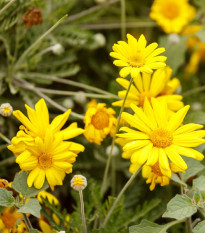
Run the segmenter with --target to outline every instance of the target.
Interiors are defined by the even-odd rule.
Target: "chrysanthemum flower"
[[[41,204],[43,203],[42,198],[45,198],[43,199],[47,198],[50,204],[51,202],[51,204],[54,203],[56,205],[60,204],[59,203],[58,199],[53,195],[50,193],[44,190],[40,192],[37,194],[37,197],[39,201]]]
[[[150,17],[158,23],[166,33],[179,33],[182,31],[183,27],[187,25],[195,16],[196,12],[195,8],[189,4],[188,5],[188,0],[155,0],[151,8]]]
[[[180,155],[190,157],[201,161],[205,157],[199,152],[191,148],[198,146],[204,143],[205,130],[198,130],[204,127],[202,125],[190,123],[191,124],[182,125],[183,120],[190,106],[185,106],[169,118],[166,102],[160,102],[154,98],[151,99],[152,106],[146,98],[143,109],[142,109],[131,103],[131,107],[134,112],[134,116],[123,111],[122,116],[129,125],[136,129],[132,129],[128,127],[123,127],[119,130],[127,133],[118,134],[118,137],[125,139],[125,143],[123,150],[125,154],[130,160],[133,165],[142,164],[146,163],[149,166],[154,166],[158,161],[160,169],[165,175],[169,176],[170,172],[169,160],[180,169],[185,170],[187,169],[187,165]],[[167,173],[163,172],[167,171]]]
[[[22,170],[26,171],[30,171],[27,181],[29,188],[34,184],[34,186],[39,189],[42,187],[46,179],[51,188],[53,189],[55,185],[61,185],[66,173],[72,173],[72,166],[78,153],[84,150],[84,147],[80,144],[69,141],[65,141],[83,133],[84,129],[77,128],[77,123],[73,123],[62,131],[61,129],[66,122],[71,111],[70,110],[54,118],[50,125],[49,120],[49,113],[45,102],[42,98],[35,106],[35,110],[26,105],[28,115],[28,119],[22,112],[18,111],[12,112],[23,125],[20,126],[20,130],[17,134],[17,136],[12,139],[12,144],[7,147],[17,156],[16,161]]]
[[[23,233],[28,232],[27,229],[27,228],[23,221],[19,222],[17,222],[19,219],[23,217],[22,213],[17,213],[16,211],[17,209],[13,207],[6,207],[0,215],[0,232],[3,233],[7,233],[11,232],[18,233]]]
[[[109,134],[112,136],[114,135],[117,123],[117,119],[114,117],[115,111],[111,108],[106,108],[106,104],[102,103],[96,103],[96,101],[92,100],[88,105],[84,120],[85,126],[85,132],[84,134],[86,138],[89,142],[93,142],[99,145],[100,145],[104,138]]]
[[[131,102],[132,103],[138,106],[143,107],[145,98],[146,96],[150,102],[152,97],[156,98],[161,101],[166,100],[168,107],[168,109],[172,111],[176,111],[183,107],[182,96],[174,93],[180,85],[180,81],[176,78],[171,79],[172,69],[167,66],[166,68],[155,71],[153,75],[147,74],[139,75],[137,79],[134,79],[134,83],[132,84],[125,103],[125,107],[130,107]],[[125,97],[127,89],[129,85],[129,81],[121,78],[117,78],[116,81],[126,89],[118,92],[118,96],[123,99]],[[114,106],[121,106],[124,100],[120,100],[113,103]]]
[[[158,69],[164,67],[165,65],[164,61],[166,60],[166,56],[157,56],[160,54],[164,52],[165,50],[164,48],[160,48],[156,49],[159,45],[157,43],[153,43],[146,47],[147,42],[144,36],[145,35],[141,35],[138,41],[132,35],[128,34],[127,33],[128,42],[129,43],[127,43],[123,41],[118,41],[118,44],[114,44],[113,47],[113,51],[115,52],[111,52],[110,55],[111,56],[117,59],[112,63],[115,65],[121,67],[125,67],[120,70],[120,76],[124,78],[128,76],[130,73],[132,78],[137,78],[140,72],[145,73],[152,73],[154,69]]]

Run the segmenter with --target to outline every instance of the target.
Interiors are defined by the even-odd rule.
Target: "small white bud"
[[[9,117],[12,113],[13,111],[13,107],[8,103],[3,103],[5,104],[1,104],[0,109],[0,114],[5,117]]]
[[[176,44],[180,42],[180,38],[178,34],[173,33],[168,36],[168,41],[171,43]]]
[[[54,45],[51,47],[52,52],[56,55],[61,55],[64,51],[64,49],[62,45],[58,43]]]
[[[114,145],[113,148],[112,152],[112,156],[116,156],[119,155],[119,151],[120,152],[118,147]],[[106,148],[106,152],[107,156],[109,156],[111,151],[111,145]]]
[[[72,178],[71,183],[71,187],[77,191],[83,190],[85,189],[87,185],[87,181],[86,177],[85,177],[81,175],[76,175]]]
[[[94,39],[98,45],[102,47],[106,44],[106,40],[105,36],[101,33],[97,33],[94,35]]]
[[[191,104],[192,109],[196,111],[202,110],[202,106],[203,107],[201,103],[199,102],[195,102]]]
[[[68,109],[72,109],[74,107],[74,103],[72,99],[68,98],[66,98],[63,102],[63,106],[67,108]]]
[[[86,99],[85,92],[81,91],[78,92],[77,91],[75,97],[74,95],[74,99],[77,103],[81,103],[81,104],[85,103],[87,98]]]

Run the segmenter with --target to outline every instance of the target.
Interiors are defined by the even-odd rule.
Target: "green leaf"
[[[197,212],[197,207],[193,204],[191,199],[187,196],[185,195],[182,196],[177,194],[175,197],[170,200],[167,206],[167,211],[163,214],[162,218],[163,217],[173,218],[179,220],[186,218],[187,217],[193,216],[192,215]]]
[[[32,229],[27,233],[39,233],[39,231],[34,229]]]
[[[13,194],[12,192],[5,189],[0,188],[0,206],[4,206],[6,207],[13,206],[15,204],[15,200],[12,194]]]
[[[204,7],[205,5],[205,0],[194,0],[194,2],[197,6],[202,7]]]
[[[192,158],[183,157],[185,158],[183,158],[187,164],[188,168],[186,171],[186,173],[181,173],[182,180],[186,182],[189,178],[194,176],[204,169],[204,165],[201,164],[200,161],[196,160]]]
[[[40,218],[40,213],[41,207],[37,198],[31,198],[25,205],[20,208],[17,212],[22,213],[29,213],[33,215],[38,218]]]
[[[201,176],[193,180],[193,186],[194,188],[199,190],[200,191],[205,191],[205,176],[201,175]]]
[[[172,180],[180,185],[181,185],[186,188],[187,186],[187,184],[182,181],[177,175],[173,173],[171,176],[171,180]]]
[[[167,228],[167,225],[159,225],[146,220],[142,220],[142,222],[138,225],[133,226],[129,227],[129,233],[143,233],[141,232],[146,233],[166,233],[167,231],[166,232]]]
[[[46,181],[41,189],[37,189],[33,187],[29,188],[27,184],[28,173],[24,172],[22,172],[17,174],[16,175],[12,184],[12,187],[19,193],[21,193],[24,198],[32,197],[33,196],[38,194],[39,192],[48,188],[48,185]]]
[[[186,123],[193,123],[193,122],[197,124],[200,124],[204,125],[205,123],[205,112],[201,111],[194,111],[196,112],[192,112],[187,115],[184,121]]]
[[[205,231],[205,220],[203,221],[202,221],[195,226],[193,230],[193,233],[204,233]]]

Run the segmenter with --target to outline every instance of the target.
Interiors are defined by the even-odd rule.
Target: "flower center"
[[[178,5],[176,3],[172,2],[167,2],[163,8],[162,9],[162,13],[165,17],[169,19],[173,19],[177,17],[178,16],[180,12],[179,11]]]
[[[10,112],[11,108],[9,106],[5,106],[4,108],[3,106],[3,111],[6,113]]]
[[[152,97],[154,96],[150,94],[152,93],[146,92],[142,92],[141,94],[140,92],[139,99],[139,104],[142,108],[144,105],[145,97],[147,97],[147,98],[151,104],[151,97]]]
[[[129,62],[130,66],[135,67],[139,67],[143,66],[145,62],[144,58],[141,53],[141,51],[137,51],[137,54],[133,56],[132,56],[129,58]]]
[[[153,131],[152,132],[150,135],[150,139],[154,146],[160,148],[165,148],[171,145],[173,140],[173,136],[172,133],[166,130],[162,129],[157,129]]]
[[[162,172],[161,171],[159,166],[159,162],[157,162],[150,168],[152,168],[152,172],[158,176],[163,176]]]
[[[91,122],[96,129],[105,129],[103,128],[108,127],[109,123],[109,116],[105,111],[101,110],[99,111],[94,115],[92,117]]]
[[[46,169],[51,167],[52,165],[52,159],[51,155],[44,153],[43,153],[39,156],[38,161],[39,165],[42,169]]]
[[[1,216],[1,218],[7,230],[8,229],[14,228],[16,220],[17,220],[12,214],[8,213],[3,213]]]

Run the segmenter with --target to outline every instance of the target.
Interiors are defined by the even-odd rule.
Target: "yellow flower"
[[[115,132],[117,121],[117,119],[113,116],[116,112],[111,108],[105,108],[106,104],[102,103],[98,103],[97,104],[95,100],[92,100],[88,105],[84,120],[85,126],[85,132],[84,134],[86,138],[89,142],[93,142],[99,145],[100,145],[104,138],[109,134],[113,136]]]
[[[123,148],[124,153],[124,157],[129,158],[133,166],[146,163],[149,166],[154,166],[158,161],[159,163],[160,170],[163,170],[163,174],[170,177],[170,171],[169,160],[181,170],[187,170],[187,165],[180,155],[190,157],[201,161],[205,157],[199,152],[189,147],[195,147],[204,143],[205,130],[197,130],[203,128],[202,125],[190,123],[191,124],[182,125],[183,120],[190,106],[185,106],[169,118],[166,102],[160,102],[153,97],[151,100],[152,106],[146,98],[143,109],[142,109],[131,103],[131,107],[134,112],[134,116],[123,111],[122,116],[129,125],[140,131],[137,131],[128,127],[123,127],[119,130],[127,133],[118,134],[117,136],[125,140],[125,144]]]
[[[125,107],[130,107],[131,102],[132,103],[138,106],[143,107],[145,98],[146,96],[150,102],[152,97],[154,97],[161,101],[165,100],[167,103],[169,111],[176,111],[183,107],[182,97],[181,95],[173,94],[177,89],[180,85],[180,81],[176,78],[171,79],[170,81],[172,69],[167,66],[166,68],[155,71],[153,75],[147,74],[139,75],[137,79],[134,79],[134,84],[132,84],[125,103]],[[117,78],[116,81],[122,86],[127,89],[129,85],[129,81],[121,78]],[[118,92],[119,97],[124,98],[127,90],[122,91]],[[113,103],[114,106],[121,106],[124,100],[120,100]]]
[[[51,202],[51,204],[54,203],[56,205],[60,204],[59,203],[58,199],[53,195],[50,193],[44,190],[40,192],[37,194],[37,197],[39,201],[41,204],[43,203],[42,198],[45,198],[43,199],[47,198],[50,204]]]
[[[11,233],[9,232],[16,233],[23,233],[28,232],[26,226],[23,221],[19,222],[17,222],[19,219],[23,217],[22,213],[17,213],[15,208],[13,207],[6,207],[0,215],[0,232],[3,233]]]
[[[205,60],[205,43],[199,43],[198,46],[191,56],[190,59],[190,60],[185,69],[185,72],[189,74],[194,74],[198,71],[200,63],[204,62]]]
[[[20,131],[16,134],[18,135],[12,139],[12,144],[7,147],[17,156],[16,161],[22,170],[26,171],[30,171],[27,181],[29,188],[33,185],[39,190],[43,185],[46,178],[47,182],[53,190],[55,185],[61,185],[66,173],[72,173],[72,163],[74,163],[79,152],[84,151],[84,147],[80,144],[69,141],[63,141],[70,139],[83,133],[84,129],[77,128],[77,123],[73,123],[62,131],[61,129],[66,122],[71,111],[70,110],[54,118],[50,125],[49,122],[49,113],[45,102],[42,98],[35,106],[35,110],[26,105],[28,115],[28,119],[21,111],[14,111],[13,113],[17,118],[24,125],[20,127]]]
[[[115,65],[121,67],[125,67],[120,70],[120,76],[124,78],[128,76],[130,73],[132,78],[137,78],[140,72],[145,73],[152,73],[154,69],[158,69],[164,67],[165,65],[164,61],[166,60],[166,56],[157,56],[160,54],[164,52],[165,50],[164,48],[160,48],[156,49],[159,45],[157,43],[153,43],[146,47],[147,42],[144,36],[145,35],[141,35],[138,41],[132,35],[128,34],[127,33],[128,42],[129,43],[127,43],[123,41],[118,41],[118,44],[114,44],[113,47],[113,51],[115,52],[111,52],[110,55],[111,56],[117,59],[112,63]]]
[[[85,189],[87,185],[87,181],[86,177],[85,177],[81,175],[76,175],[72,178],[71,183],[71,187],[77,191],[79,191]]]
[[[179,33],[182,31],[183,27],[187,25],[195,16],[196,12],[195,8],[189,4],[188,5],[188,0],[155,0],[151,8],[150,17],[158,23],[166,33]]]

